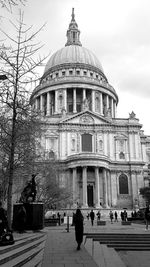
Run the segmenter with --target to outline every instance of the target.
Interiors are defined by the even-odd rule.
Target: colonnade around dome
[[[37,111],[42,113],[42,115],[46,116],[50,116],[58,114],[60,114],[64,115],[64,113],[77,113],[87,109],[99,114],[102,116],[110,117],[115,118],[116,116],[116,101],[110,96],[96,90],[87,89],[83,88],[65,88],[67,89],[63,89],[53,90],[49,92],[42,94],[40,94],[37,98],[36,96],[34,107]]]

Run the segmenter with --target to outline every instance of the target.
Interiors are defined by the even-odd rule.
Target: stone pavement
[[[85,245],[83,241],[80,252],[76,250],[77,245],[75,240],[74,227],[70,227],[69,232],[67,232],[65,226],[59,226],[55,227],[48,227],[43,230],[47,232],[47,238],[42,262],[41,266],[44,267],[95,267],[97,266],[102,267],[139,267],[149,267],[150,263],[150,251],[123,251],[117,252],[111,248],[107,248],[107,246],[101,245],[97,242],[94,246],[94,256],[92,250],[92,245],[90,240],[87,241]],[[97,226],[96,224],[92,227],[89,221],[85,222],[84,232],[97,232],[105,233],[109,232],[132,233],[140,233],[145,234],[150,233],[150,230],[145,231],[145,226],[142,224],[133,224],[125,226],[121,225],[121,222],[117,222],[112,224],[107,220],[106,226]]]

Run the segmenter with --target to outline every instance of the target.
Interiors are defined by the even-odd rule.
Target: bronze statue
[[[32,178],[25,187],[22,192],[21,195],[19,202],[23,203],[27,203],[34,202],[36,198],[36,182],[35,180],[36,174],[32,174]]]

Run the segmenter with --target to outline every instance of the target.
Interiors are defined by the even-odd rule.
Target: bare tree
[[[36,59],[36,56],[41,47],[41,44],[35,41],[38,34],[43,28],[43,26],[32,34],[32,27],[27,27],[24,23],[23,14],[20,12],[19,22],[15,23],[11,22],[12,27],[13,26],[16,33],[16,37],[11,36],[1,30],[6,39],[5,43],[1,45],[0,59],[1,69],[1,74],[6,76],[8,78],[0,83],[0,95],[1,115],[0,113],[1,121],[1,145],[6,156],[7,170],[6,174],[8,182],[7,201],[7,209],[9,226],[11,225],[12,203],[12,191],[15,173],[17,164],[23,165],[24,161],[30,158],[29,153],[27,149],[32,142],[31,141],[33,134],[33,130],[36,124],[35,113],[31,109],[29,101],[30,97],[29,89],[31,84],[31,78],[37,79],[37,73],[36,69],[43,64],[43,62],[47,57],[41,58],[39,55]]]
[[[42,162],[42,164],[38,164],[36,171],[39,172],[39,176],[38,174],[39,179],[37,181],[38,192],[37,197],[38,200],[44,202],[45,206],[45,209],[49,209],[52,207],[62,208],[66,206],[66,204],[72,204],[72,192],[70,188],[70,190],[64,182],[65,181],[60,181],[61,174],[62,172],[62,168],[60,163],[54,159],[52,160],[47,161],[49,162]]]
[[[5,8],[11,11],[12,7],[12,6],[16,6],[20,4],[20,3],[23,4],[27,1],[25,0],[0,0],[0,4],[2,8]]]

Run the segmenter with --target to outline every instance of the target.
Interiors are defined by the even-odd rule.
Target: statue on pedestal
[[[21,194],[21,196],[19,202],[24,203],[30,203],[35,201],[36,197],[36,192],[37,194],[36,187],[36,182],[35,180],[36,174],[32,174],[32,177],[30,181],[28,181],[27,185],[26,185]]]

